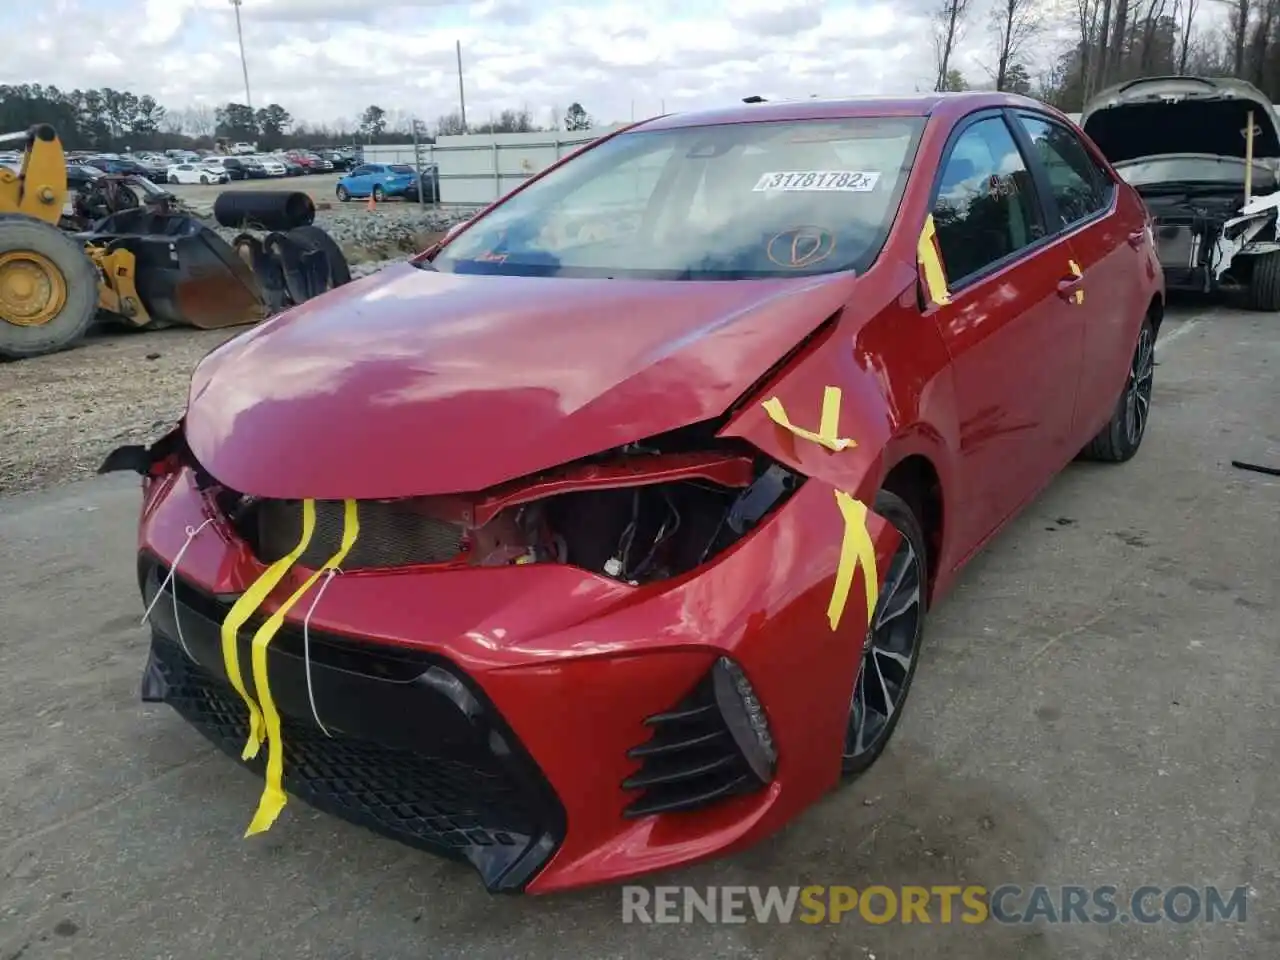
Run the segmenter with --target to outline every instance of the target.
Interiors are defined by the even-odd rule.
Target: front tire
[[[382,203],[385,199],[385,192],[381,186],[375,186],[372,192],[372,196],[375,203]]]
[[[1148,424],[1154,374],[1154,359],[1155,329],[1149,315],[1143,321],[1125,385],[1110,421],[1081,452],[1081,459],[1103,462],[1120,463],[1129,460],[1136,454],[1142,442]]]
[[[1252,271],[1247,289],[1247,304],[1250,309],[1269,312],[1280,311],[1280,251],[1255,255],[1253,259]]]
[[[208,185],[210,179],[205,175],[201,175],[200,180],[201,185]]]
[[[340,202],[348,202],[350,199],[349,191],[343,185],[338,185],[336,192],[336,196]]]
[[[851,697],[849,718],[841,758],[842,775],[853,780],[871,767],[885,749],[900,719],[918,663],[927,603],[927,545],[921,525],[909,505],[894,493],[882,489],[877,495],[872,511],[887,520],[899,532],[901,540],[882,582],[880,593],[866,637]]]

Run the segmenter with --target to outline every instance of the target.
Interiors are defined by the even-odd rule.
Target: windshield
[[[1204,156],[1155,156],[1116,165],[1116,170],[1124,180],[1134,186],[1156,186],[1168,183],[1184,183],[1229,184],[1243,187],[1246,167],[1245,161],[1239,158]],[[1253,188],[1274,189],[1276,182],[1275,170],[1256,161],[1253,165]]]
[[[451,272],[524,275],[708,280],[807,275],[867,268],[878,254],[894,219],[925,118],[857,118],[853,119],[741,123],[622,134],[590,148],[516,194],[465,229],[442,248],[430,265]]]

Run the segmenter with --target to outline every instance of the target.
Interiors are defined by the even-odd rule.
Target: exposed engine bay
[[[715,440],[696,425],[475,494],[357,502],[360,535],[343,564],[344,571],[433,566],[444,568],[551,563],[568,564],[635,585],[678,576],[707,562],[756,526],[800,486],[804,478],[742,444]],[[295,549],[302,535],[302,501],[255,498],[230,491],[206,476],[200,481],[220,512],[263,564],[273,562]],[[342,501],[318,501],[312,539],[297,563],[319,569],[336,551],[343,533],[344,507]]]
[[[1223,287],[1247,290],[1251,304],[1259,309],[1280,310],[1280,118],[1261,91],[1240,79],[1185,77],[1145,78],[1121,83],[1099,93],[1083,109],[1080,125],[1111,162],[1117,173],[1140,193],[1150,212],[1155,243],[1168,288],[1209,292]]]

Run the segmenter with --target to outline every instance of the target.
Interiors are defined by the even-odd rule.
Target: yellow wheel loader
[[[269,315],[349,279],[346,264],[333,243],[317,243],[313,203],[303,194],[258,195],[252,208],[260,213],[265,203],[278,222],[289,209],[288,232],[270,234],[266,248],[280,253],[247,258],[236,251],[241,248],[264,245],[250,234],[241,234],[234,247],[196,218],[172,211],[167,205],[132,208],[109,215],[84,232],[70,233],[58,228],[68,202],[65,152],[54,128],[43,123],[23,133],[0,135],[0,143],[21,141],[25,144],[19,171],[0,166],[0,359],[20,359],[62,350],[76,343],[100,317],[139,329],[183,325],[209,329],[256,323]],[[306,200],[299,214],[299,196]],[[257,226],[246,220],[238,226]]]

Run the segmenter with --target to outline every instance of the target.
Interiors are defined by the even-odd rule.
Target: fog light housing
[[[737,746],[754,774],[765,784],[773,780],[777,754],[764,708],[752,685],[739,665],[728,657],[720,657],[713,669],[713,686],[716,703]]]

